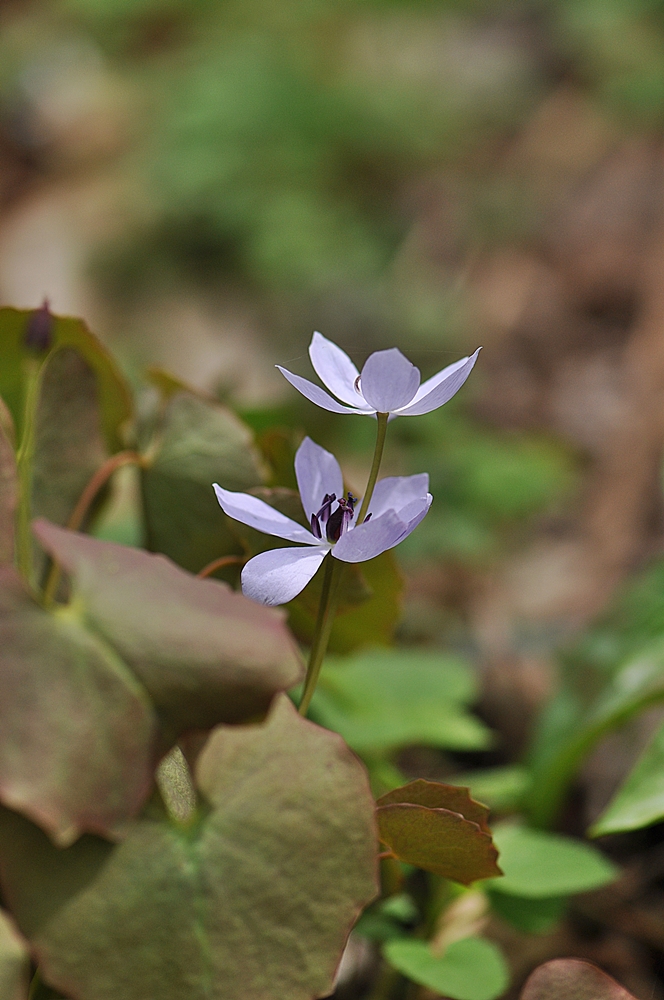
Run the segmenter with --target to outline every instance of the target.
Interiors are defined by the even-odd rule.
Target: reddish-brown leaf
[[[418,779],[382,795],[377,801],[378,806],[403,803],[407,803],[434,808],[441,808],[460,814],[466,819],[477,824],[483,832],[490,834],[490,829],[488,824],[489,808],[471,798],[469,788],[462,786],[454,786],[422,779]]]
[[[32,600],[12,566],[0,569],[0,646],[3,664],[0,673],[0,801],[34,819],[60,843],[70,843],[82,829],[108,833],[139,810],[150,790],[157,725],[155,715],[144,689],[107,644],[87,630],[69,609],[48,613]]]
[[[285,695],[276,700],[264,726],[219,727],[212,734],[195,769],[198,788],[205,801],[194,822],[184,826],[166,816],[153,801],[117,845],[88,835],[66,850],[57,850],[38,829],[18,814],[0,808],[0,872],[2,891],[31,947],[46,982],[74,1000],[303,1000],[329,995],[350,927],[377,891],[374,810],[365,770],[339,737],[301,718]]]
[[[521,995],[521,1000],[635,1000],[634,996],[626,990],[611,977],[592,964],[578,959],[557,959],[546,963],[535,970],[527,981]]]
[[[196,578],[176,566],[168,558],[67,531],[40,518],[33,527],[40,544],[71,574],[75,604],[89,628],[103,637],[144,684],[165,723],[169,737],[191,729],[207,729],[219,723],[242,722],[265,714],[275,693],[295,685],[301,678],[302,668],[282,612],[257,605],[217,580]]]
[[[440,808],[433,808],[411,803],[394,803],[377,807],[377,819],[380,839],[398,859],[466,885],[479,879],[496,877],[503,874],[497,864],[498,853],[489,834],[483,831],[478,824],[466,819],[459,813]]]

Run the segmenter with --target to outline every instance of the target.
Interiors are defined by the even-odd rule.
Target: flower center
[[[335,543],[347,531],[354,516],[354,509],[358,499],[349,491],[346,497],[342,497],[337,501],[335,494],[325,494],[319,511],[311,515],[311,531],[317,539],[323,539],[323,528],[328,542]],[[332,504],[338,502],[337,508],[332,512]]]

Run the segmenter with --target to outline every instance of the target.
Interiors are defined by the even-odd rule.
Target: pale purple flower
[[[332,342],[315,332],[308,351],[314,370],[336,399],[318,386],[306,379],[277,366],[287,380],[307,398],[321,407],[336,413],[356,413],[374,416],[377,412],[388,413],[393,417],[400,415],[420,415],[438,408],[451,399],[466,381],[481,350],[448,366],[420,385],[420,370],[396,348],[376,352],[370,355],[360,373],[345,352]]]
[[[302,504],[311,531],[252,495],[228,491],[214,483],[214,489],[220,505],[227,515],[258,530],[306,546],[274,549],[259,554],[247,562],[242,571],[242,588],[245,595],[265,605],[283,605],[298,595],[312,578],[329,552],[342,562],[357,563],[369,560],[394,547],[411,533],[427,513],[432,500],[428,490],[428,474],[383,478],[376,485],[365,521],[359,525],[354,523],[356,499],[349,493],[344,497],[342,472],[335,457],[306,437],[295,455],[295,469]]]

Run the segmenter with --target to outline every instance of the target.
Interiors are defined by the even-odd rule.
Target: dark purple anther
[[[44,299],[42,306],[33,312],[28,321],[25,336],[25,346],[40,352],[46,352],[52,345],[52,338],[54,319],[50,311],[48,299]]]
[[[341,536],[345,533],[354,515],[353,511],[357,499],[349,492],[347,498],[340,498],[338,502],[339,506],[333,513],[331,513],[327,522],[327,537],[330,542],[337,542]]]
[[[330,516],[331,506],[336,499],[336,495],[326,493],[319,511],[311,516],[311,528],[312,532],[317,539],[321,539],[322,535],[321,524],[325,526]]]

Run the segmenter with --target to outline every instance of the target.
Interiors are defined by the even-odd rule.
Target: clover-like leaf
[[[68,608],[49,614],[32,600],[12,567],[0,569],[0,647],[3,653],[0,675],[0,801],[30,816],[61,843],[71,842],[82,829],[109,832],[140,809],[151,786],[156,738],[156,717],[145,690],[107,644],[89,632]]]
[[[498,853],[493,843],[486,821],[487,809],[469,798],[467,789],[430,782],[416,781],[378,798],[376,812],[380,839],[389,849],[392,855],[400,860],[464,884],[468,884],[479,879],[496,877],[502,874],[497,864]],[[468,818],[460,811],[462,807],[468,814]]]
[[[239,491],[264,485],[264,470],[250,430],[227,408],[175,383],[167,394],[163,378],[158,383],[165,398],[164,411],[156,429],[153,447],[147,446],[152,458],[141,473],[148,548],[167,555],[179,565],[195,573],[214,559],[225,554],[239,552],[238,538],[233,525],[221,512],[212,488],[213,481],[230,490]]]
[[[386,943],[383,952],[389,963],[413,981],[453,1000],[493,1000],[503,994],[509,982],[509,973],[506,961],[497,946],[486,939],[475,937],[468,937],[450,944],[442,955],[435,954],[427,942],[413,939],[395,939]]]
[[[38,520],[33,529],[41,544],[72,576],[73,605],[88,627],[104,639],[142,682],[156,706],[170,739],[189,729],[205,729],[222,722],[236,722],[263,715],[275,693],[295,685],[301,677],[302,668],[280,612],[257,605],[218,581],[196,579],[163,557],[90,537]]]
[[[27,1000],[28,994],[28,979],[30,966],[28,951],[26,945],[17,932],[7,915],[0,909],[0,999],[5,1000]]]
[[[538,967],[528,979],[521,994],[520,1000],[575,1000],[635,1000],[634,996],[621,986],[611,977],[591,963],[578,959],[564,958],[550,961]]]
[[[300,718],[285,696],[278,701],[264,725],[215,729],[196,766],[196,783],[205,803],[189,826],[176,823],[154,805],[130,827],[125,839],[116,846],[89,835],[67,850],[57,851],[29,821],[5,810],[0,815],[0,877],[3,892],[22,932],[29,940],[46,981],[75,1000],[145,1000],[148,996],[166,1000],[309,1000],[329,994],[347,935],[357,914],[376,892],[375,832],[370,794],[364,769],[340,738]]]
[[[0,565],[12,564],[14,555],[14,521],[18,497],[17,472],[14,450],[9,435],[11,424],[11,417],[0,397]]]

